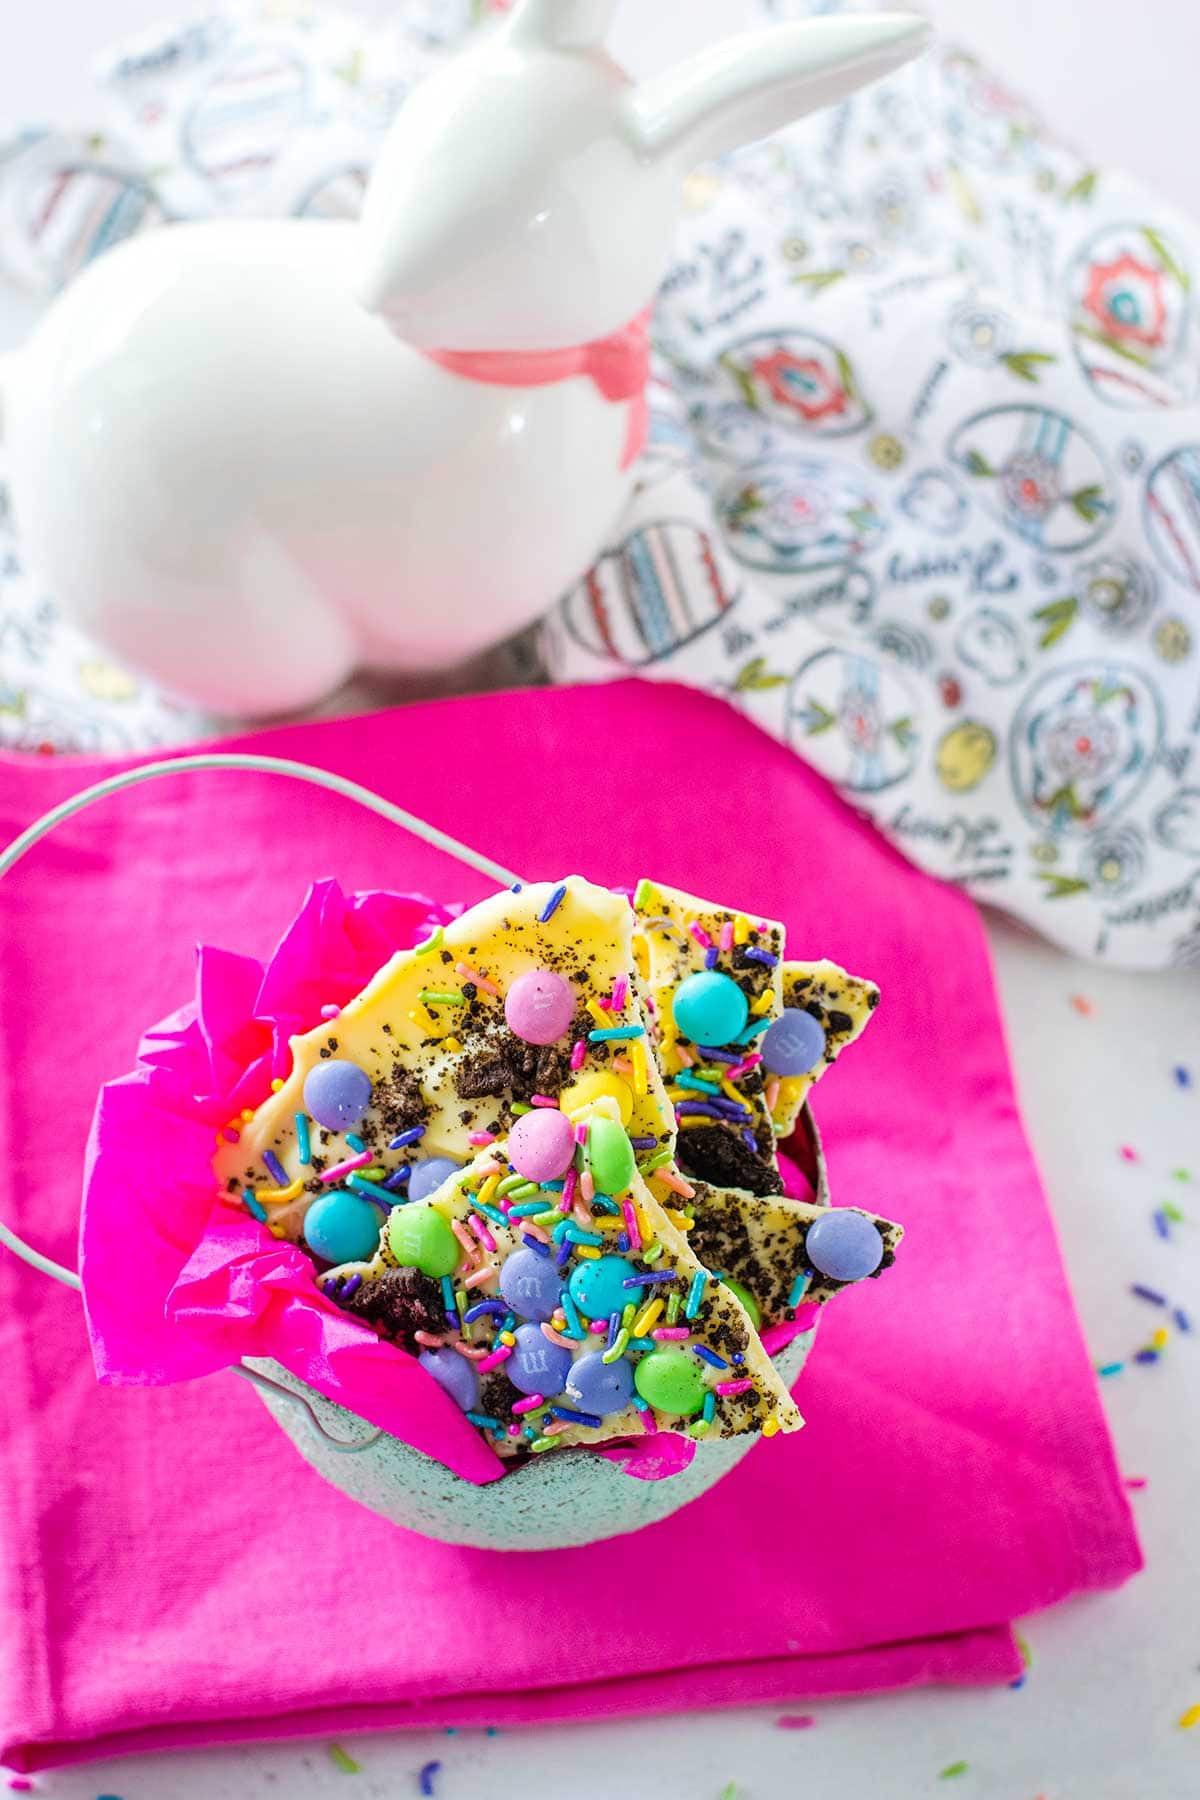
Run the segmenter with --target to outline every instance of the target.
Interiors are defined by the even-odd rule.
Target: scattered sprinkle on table
[[[1094,1005],[1085,995],[1075,994],[1070,997],[1070,1004],[1076,1012],[1084,1016],[1091,1016],[1094,1011]]]
[[[1139,1160],[1137,1151],[1131,1145],[1123,1145],[1119,1147],[1119,1154],[1124,1161],[1131,1162],[1135,1162]]]
[[[329,1745],[329,1754],[331,1759],[342,1772],[349,1774],[356,1774],[360,1772],[360,1765],[337,1743]]]
[[[1189,1707],[1180,1717],[1178,1722],[1181,1729],[1189,1730],[1200,1724],[1200,1702]]]
[[[1158,1307],[1165,1307],[1167,1303],[1167,1297],[1158,1291],[1141,1284],[1131,1284],[1130,1291],[1133,1295]]]
[[[958,1777],[968,1772],[969,1766],[967,1761],[963,1760],[950,1764],[939,1772],[939,1779],[944,1780]]]
[[[731,1781],[722,1790],[719,1800],[737,1800],[737,1788],[736,1783]]]
[[[1147,1478],[1141,1477],[1128,1477],[1124,1479],[1124,1485],[1127,1489],[1136,1491],[1144,1489],[1148,1486]]]
[[[423,1765],[419,1772],[419,1793],[426,1798],[435,1794],[434,1780],[442,1767],[441,1761],[433,1760]]]
[[[777,1718],[776,1723],[778,1728],[790,1730],[800,1730],[814,1727],[817,1721],[814,1715],[784,1715]]]
[[[1186,1089],[1192,1086],[1192,1078],[1190,1070],[1182,1065],[1176,1065],[1173,1071],[1173,1075],[1176,1083],[1180,1088]]]

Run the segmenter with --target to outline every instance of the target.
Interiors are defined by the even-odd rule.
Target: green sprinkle
[[[545,1228],[549,1229],[561,1220],[563,1216],[557,1207],[549,1211],[536,1210],[533,1217],[533,1222]],[[517,1214],[519,1209],[514,1207],[512,1213]],[[537,1203],[530,1203],[536,1207]],[[523,1208],[519,1211],[524,1212]]]
[[[1017,1631],[1014,1636],[1017,1647],[1022,1659],[1023,1665],[1027,1670],[1032,1667],[1034,1660],[1032,1651],[1027,1640]]]
[[[939,1772],[939,1779],[944,1780],[958,1777],[968,1772],[969,1764],[964,1760],[949,1765]]]
[[[443,930],[442,926],[436,926],[427,938],[415,946],[415,955],[424,956],[432,953],[441,946],[443,939]]]
[[[556,1447],[558,1440],[557,1436],[542,1436],[533,1440],[530,1447],[532,1452],[537,1453]]]
[[[1175,1180],[1181,1182],[1189,1182],[1192,1178],[1191,1173],[1188,1169],[1182,1168],[1178,1168],[1172,1171],[1172,1175]]]
[[[1124,1370],[1125,1365],[1123,1361],[1113,1361],[1097,1367],[1097,1375],[1102,1378],[1118,1374]]]
[[[686,1435],[693,1438],[699,1438],[707,1434],[709,1427],[709,1422],[702,1417],[692,1422],[686,1429]]]
[[[611,1348],[604,1351],[601,1358],[603,1364],[611,1364],[619,1360],[624,1353],[629,1343],[630,1333],[626,1327],[621,1328]]]
[[[633,1302],[629,1302],[623,1308],[620,1316],[622,1325],[629,1326],[633,1321],[637,1308]]]
[[[648,1175],[673,1160],[674,1152],[669,1147],[663,1149],[637,1164],[638,1171],[644,1175]]]
[[[526,1180],[522,1184],[509,1191],[514,1199],[523,1200],[539,1192],[538,1183]]]
[[[731,1781],[726,1786],[719,1797],[719,1800],[737,1800],[737,1790],[736,1783]]]
[[[634,893],[634,907],[639,910],[649,905],[656,891],[652,883],[647,878],[641,878]]]
[[[531,1105],[523,1102],[513,1100],[510,1105],[510,1110],[514,1116],[522,1116],[534,1110]]]
[[[466,1292],[461,1288],[456,1288],[454,1294],[455,1305],[459,1316],[461,1335],[468,1344],[474,1343],[474,1326],[467,1323],[465,1319],[465,1314],[468,1309]]]
[[[360,1772],[360,1765],[339,1745],[335,1743],[329,1746],[329,1754],[331,1759],[343,1773],[356,1774]]]
[[[525,1184],[526,1177],[516,1174],[511,1174],[500,1181],[495,1191],[498,1196],[505,1196],[511,1193],[517,1188]]]
[[[658,1261],[662,1256],[664,1252],[663,1244],[657,1240],[650,1248],[643,1253],[643,1261],[648,1264],[652,1264]]]
[[[1173,1223],[1185,1223],[1185,1214],[1171,1202],[1163,1201],[1161,1208],[1162,1213]]]
[[[419,991],[417,998],[421,1002],[427,1005],[441,1005],[458,1006],[466,1004],[466,996],[461,992],[425,989]]]
[[[673,1290],[667,1299],[666,1322],[668,1326],[674,1325],[678,1318],[680,1307],[682,1303],[682,1297],[678,1290]]]

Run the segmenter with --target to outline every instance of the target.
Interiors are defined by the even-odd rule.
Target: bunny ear
[[[924,49],[932,36],[928,24],[918,16],[896,13],[819,17],[750,33],[718,43],[633,89],[629,102],[631,127],[644,155],[674,157],[695,164],[761,138],[808,113],[841,100],[861,86],[897,68]]]
[[[551,48],[573,50],[599,46],[604,42],[617,8],[618,0],[519,0],[509,29],[513,38],[525,42],[539,42]]]

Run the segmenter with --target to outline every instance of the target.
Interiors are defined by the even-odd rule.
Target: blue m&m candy
[[[352,1131],[361,1121],[370,1103],[372,1088],[370,1077],[356,1063],[343,1059],[327,1059],[317,1064],[305,1078],[303,1093],[306,1110],[318,1124],[328,1130],[337,1132]]]
[[[426,1200],[445,1182],[458,1172],[462,1165],[453,1159],[446,1157],[431,1157],[415,1166],[408,1183],[409,1202]]]
[[[379,1247],[381,1217],[377,1209],[366,1200],[348,1191],[336,1191],[319,1197],[305,1213],[303,1224],[304,1241],[316,1255],[333,1264],[367,1260],[373,1256]]]
[[[826,1034],[820,1020],[803,1009],[786,1008],[762,1037],[761,1050],[765,1066],[771,1074],[787,1077],[805,1074],[812,1070],[823,1055],[826,1047]]]
[[[559,1304],[563,1278],[551,1257],[540,1255],[529,1248],[515,1253],[504,1262],[499,1279],[499,1293],[506,1306],[523,1320],[548,1321]]]
[[[741,988],[728,975],[713,970],[694,973],[679,984],[672,1001],[674,1021],[681,1036],[695,1043],[718,1046],[731,1042],[746,1026],[748,1015],[748,1002]]]
[[[571,1371],[572,1355],[570,1351],[547,1338],[538,1324],[526,1324],[518,1327],[514,1335],[516,1340],[511,1356],[501,1366],[513,1385],[526,1395],[538,1394],[548,1397],[562,1393]]]
[[[628,1262],[620,1256],[610,1255],[579,1263],[572,1273],[568,1284],[570,1295],[582,1313],[590,1319],[605,1317],[621,1312],[630,1301],[637,1301],[642,1290],[624,1287],[624,1282],[635,1273]]]
[[[421,1364],[465,1412],[474,1409],[479,1396],[479,1378],[472,1362],[448,1347],[423,1350],[418,1359]]]
[[[805,1256],[817,1271],[834,1280],[848,1282],[860,1280],[874,1273],[880,1265],[884,1251],[884,1241],[873,1221],[861,1213],[846,1207],[826,1210],[808,1229],[805,1245]]]
[[[626,1359],[620,1358],[609,1364],[604,1363],[601,1351],[589,1351],[575,1360],[566,1381],[565,1392],[577,1407],[589,1413],[605,1416],[621,1411],[630,1403],[634,1390],[634,1376],[632,1367]]]

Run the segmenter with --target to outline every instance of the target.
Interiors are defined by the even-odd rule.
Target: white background
[[[719,1800],[727,1782],[749,1800],[1193,1800],[1200,1794],[1200,1729],[1181,1731],[1178,1717],[1200,1698],[1200,1336],[1174,1339],[1161,1364],[1131,1368],[1103,1385],[1124,1471],[1148,1483],[1133,1495],[1149,1569],[1124,1591],[1072,1604],[1024,1624],[1035,1662],[1021,1691],[937,1692],[811,1706],[818,1724],[803,1733],[776,1729],[777,1708],[519,1733],[402,1734],[347,1742],[361,1773],[342,1774],[323,1743],[146,1759],[39,1777],[38,1790],[59,1800],[267,1800],[391,1800],[417,1793],[420,1766],[437,1758],[436,1800]],[[1195,977],[1142,977],[1085,968],[1000,922],[989,923],[1024,1109],[1060,1228],[1087,1339],[1096,1363],[1126,1357],[1160,1319],[1127,1291],[1132,1280],[1165,1290],[1200,1320],[1200,984]],[[1122,163],[1193,212],[1200,211],[1200,142],[1194,86],[1200,59],[1200,8],[1191,0],[1039,0],[934,0],[932,15],[952,35],[976,49],[1096,160]],[[0,133],[40,117],[89,123],[89,58],[116,36],[185,7],[140,0],[28,0],[10,10],[0,64]],[[742,12],[720,0],[625,0],[614,47],[636,68],[658,67]],[[1150,1213],[1166,1197],[1190,1215],[1166,1243],[1153,1233]],[[18,335],[22,311],[0,300],[0,346]],[[938,1771],[964,1759],[967,1772],[944,1782]],[[384,16],[387,0],[359,0],[360,10]],[[1174,1067],[1190,1069],[1193,1086],[1179,1086]],[[1192,1168],[1191,1182],[1173,1180],[1175,1168]],[[1135,1147],[1139,1161],[1123,1160],[1120,1145]]]

